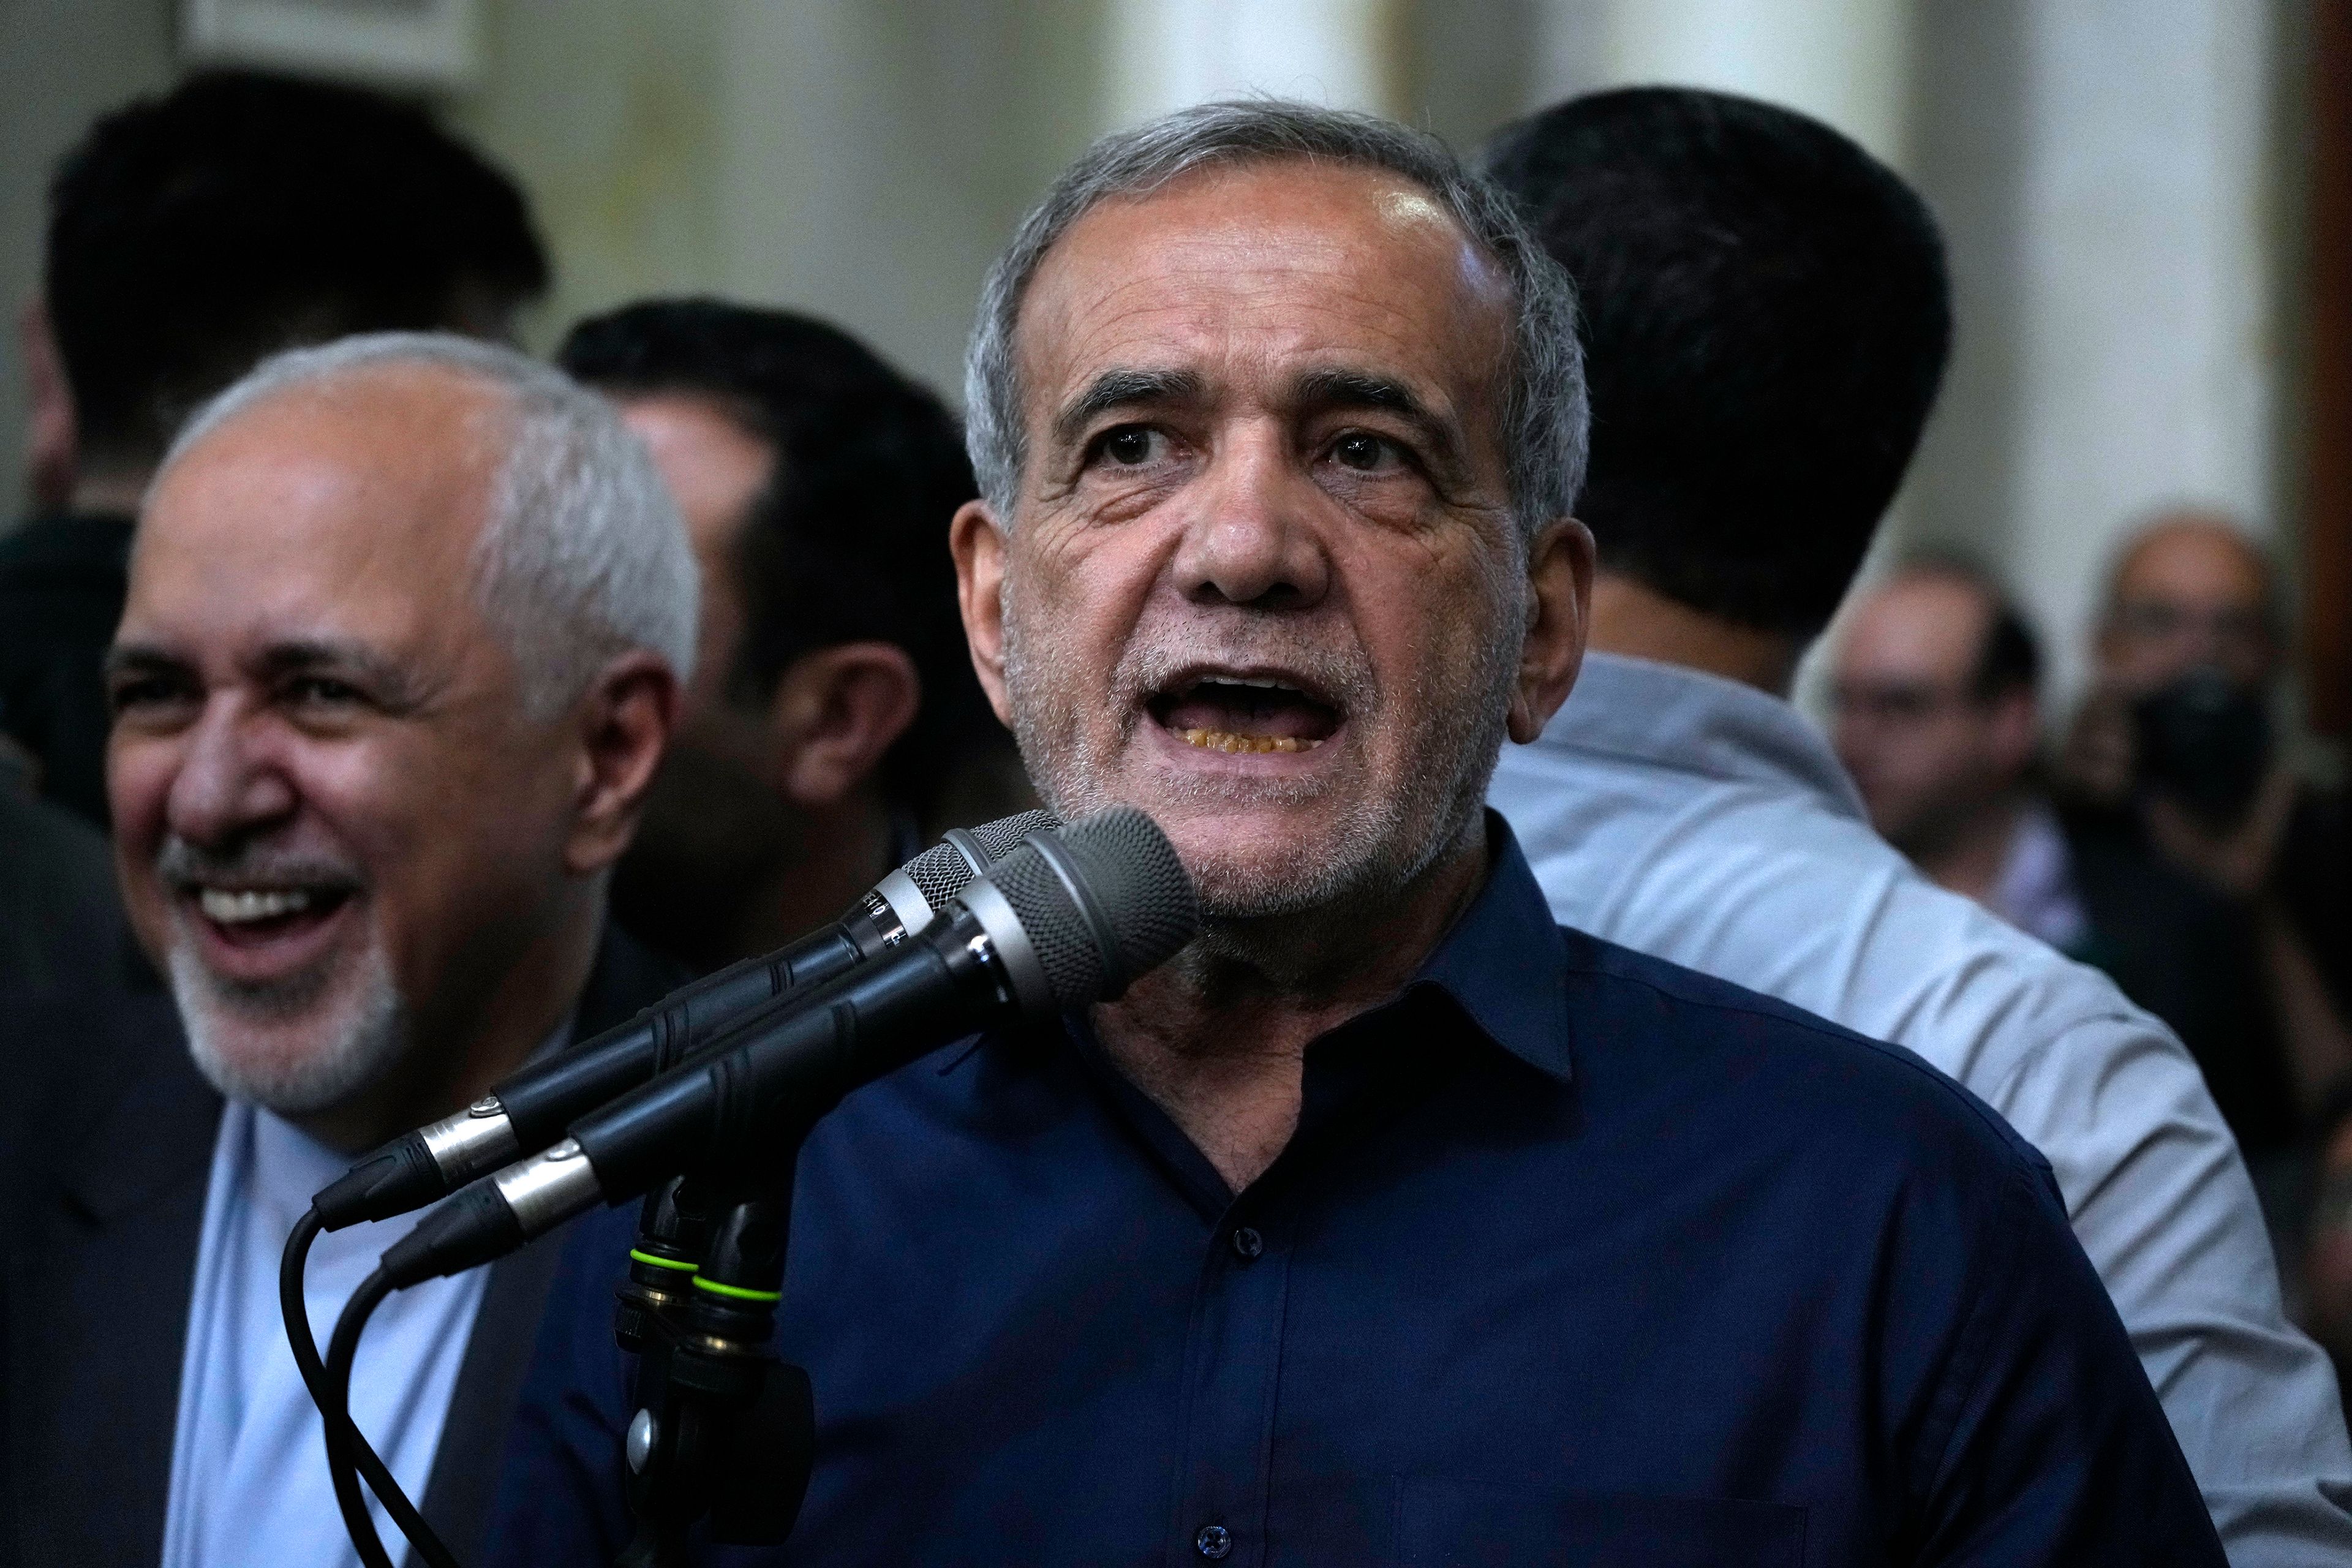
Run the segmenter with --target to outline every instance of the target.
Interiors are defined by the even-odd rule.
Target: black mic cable
[[[333,1400],[328,1422],[341,1422],[354,1446],[338,1456],[331,1447],[330,1458],[337,1500],[348,1532],[366,1568],[393,1568],[362,1497],[353,1461],[360,1451],[373,1452],[349,1415],[350,1385],[358,1341],[366,1322],[394,1289],[380,1265],[362,1280],[344,1307],[332,1335],[323,1373],[324,1393]],[[422,1557],[438,1568],[457,1568],[454,1558],[415,1510],[395,1479],[378,1461],[382,1480],[370,1479],[395,1523]],[[331,1408],[313,1390],[323,1413]]]
[[[428,1568],[459,1568],[455,1557],[422,1517],[348,1414],[348,1390],[333,1400],[309,1322],[302,1285],[308,1254],[321,1228],[315,1206],[298,1220],[280,1259],[279,1297],[289,1345],[299,1373],[321,1415],[326,1457],[338,1503],[364,1568],[392,1568],[357,1489],[362,1476]]]

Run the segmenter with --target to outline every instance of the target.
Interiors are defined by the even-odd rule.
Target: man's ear
[[[1527,627],[1507,724],[1511,740],[1523,744],[1535,741],[1572,689],[1589,637],[1591,600],[1596,553],[1591,531],[1574,518],[1562,518],[1550,524],[1533,541],[1528,556]]]
[[[960,605],[975,672],[1000,721],[1011,728],[1013,720],[1004,678],[1003,593],[1008,540],[986,502],[976,500],[964,504],[951,520],[950,543],[958,575]]]
[[[71,392],[45,301],[37,298],[25,306],[16,323],[26,373],[28,405],[26,440],[26,483],[36,508],[58,510],[69,506],[78,478],[78,431]]]
[[[680,686],[668,662],[646,650],[632,650],[606,665],[573,712],[583,743],[575,783],[575,814],[565,864],[574,875],[588,875],[611,865],[625,850],[635,830],[648,787],[674,731],[679,709]]]
[[[823,647],[793,661],[781,677],[768,710],[772,774],[769,783],[795,805],[814,811],[834,806],[867,784],[888,749],[916,719],[922,685],[912,658],[895,643],[865,641]]]

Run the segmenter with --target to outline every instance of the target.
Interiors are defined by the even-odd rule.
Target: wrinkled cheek
[[[1080,692],[1089,661],[1078,647],[1078,626],[1073,614],[1037,604],[1028,595],[1008,592],[1005,622],[1006,683],[1018,730],[1024,735],[1066,744],[1076,739],[1083,709]]]

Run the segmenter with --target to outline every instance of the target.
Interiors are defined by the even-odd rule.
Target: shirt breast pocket
[[[1801,1568],[1806,1511],[1799,1506],[1738,1500],[1555,1493],[1488,1483],[1399,1478],[1396,1498],[1396,1562],[1406,1568]]]

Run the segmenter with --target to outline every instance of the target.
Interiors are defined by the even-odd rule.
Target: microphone
[[[1055,833],[1036,834],[968,884],[916,938],[730,1035],[726,1044],[571,1123],[570,1137],[470,1185],[383,1254],[380,1269],[395,1289],[492,1260],[597,1204],[624,1202],[682,1168],[726,1163],[773,1144],[779,1125],[807,1126],[855,1089],[973,1030],[1022,1018],[1035,1020],[1122,994],[1130,982],[1182,949],[1200,927],[1193,888],[1171,845],[1146,814],[1117,805]]]
[[[971,828],[950,830],[940,844],[886,876],[841,920],[770,955],[748,959],[681,988],[618,1026],[511,1077],[464,1111],[403,1135],[364,1158],[313,1199],[325,1231],[402,1214],[436,1201],[475,1177],[553,1142],[571,1120],[670,1068],[765,1004],[832,980],[924,930],[954,895],[1032,834],[1055,826],[1050,812],[1030,811]]]

